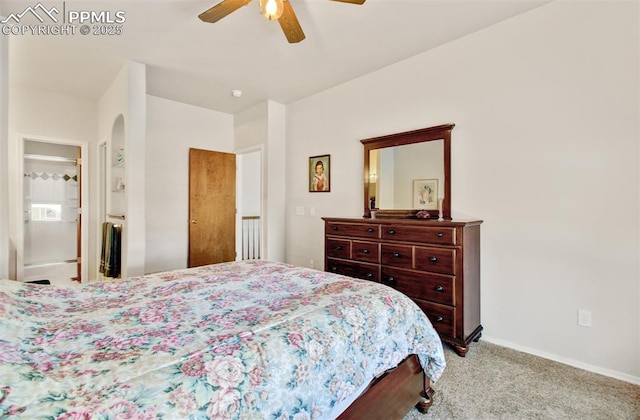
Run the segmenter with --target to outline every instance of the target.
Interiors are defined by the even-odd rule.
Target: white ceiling
[[[216,4],[217,0],[142,0],[120,1],[105,0],[59,1],[40,0],[46,8],[55,5],[66,10],[124,11],[126,15],[122,35],[80,35],[36,36],[10,35],[10,82],[95,100],[101,96],[126,58],[147,64],[147,93],[232,114],[269,99],[285,104],[358,77],[469,34],[544,4],[550,0],[367,0],[363,6],[324,0],[290,0],[306,36],[300,44],[288,44],[278,23],[266,19],[260,14],[257,0],[213,24],[201,22],[196,16]],[[0,0],[0,12],[5,16],[35,5],[38,0],[21,1]],[[233,98],[231,89],[240,89],[245,94],[240,98]]]

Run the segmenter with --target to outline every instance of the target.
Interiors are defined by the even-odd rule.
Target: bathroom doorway
[[[85,172],[82,162],[83,150],[86,146],[80,143],[23,138],[21,182],[22,226],[22,261],[18,261],[18,279],[23,281],[48,280],[53,284],[68,285],[85,281],[87,271],[83,263],[84,247],[86,243],[82,220],[83,210],[83,195],[82,179]]]

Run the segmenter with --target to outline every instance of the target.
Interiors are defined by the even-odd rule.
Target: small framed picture
[[[330,192],[330,155],[321,155],[319,156],[313,156],[309,158],[309,192]]]
[[[438,210],[438,179],[417,179],[413,181],[413,209]]]

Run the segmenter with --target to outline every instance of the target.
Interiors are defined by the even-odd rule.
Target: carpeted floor
[[[449,346],[445,346],[447,367],[442,377],[433,387],[436,391],[434,404],[425,416],[414,409],[403,420],[458,419],[488,420],[493,419],[513,420],[524,419],[561,419],[576,420],[593,419],[640,420],[640,386],[589,372],[535,356],[485,342],[473,343],[465,358],[458,357]]]

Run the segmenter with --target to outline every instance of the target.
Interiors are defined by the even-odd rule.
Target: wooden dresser
[[[367,219],[325,218],[325,271],[378,282],[392,287],[412,298],[427,315],[443,341],[452,345],[460,356],[465,356],[470,342],[479,340],[483,328],[480,323],[480,226],[483,221],[447,221],[408,219]]]

